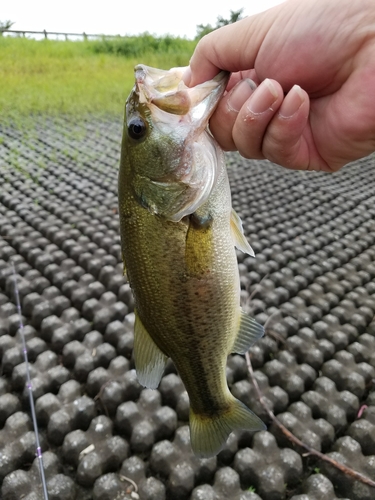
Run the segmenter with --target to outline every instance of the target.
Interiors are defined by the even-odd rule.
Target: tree
[[[195,39],[198,40],[207,34],[223,26],[234,23],[243,18],[242,14],[244,9],[242,8],[237,11],[230,11],[230,15],[229,19],[226,19],[221,16],[217,17],[216,25],[214,27],[210,24],[205,24],[207,25],[201,24],[197,25],[197,31]]]
[[[237,11],[230,11],[230,18],[228,19],[223,18],[222,16],[218,16],[217,21],[216,28],[217,28],[230,24],[234,23],[243,18],[242,14],[244,9],[242,8]]]
[[[4,21],[0,21],[0,36],[2,36],[4,31],[9,30],[14,23],[15,22],[9,21],[11,20],[8,20]]]

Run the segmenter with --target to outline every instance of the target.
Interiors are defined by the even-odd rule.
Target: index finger
[[[276,16],[277,7],[260,14],[243,19],[235,23],[227,25],[212,32],[202,38],[197,45],[190,62],[190,72],[185,75],[184,80],[191,87],[209,80],[213,78],[219,71],[224,70],[231,72],[236,72],[254,68],[256,57],[263,40],[266,35]]]

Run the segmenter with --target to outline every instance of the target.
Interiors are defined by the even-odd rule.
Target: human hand
[[[190,62],[190,71],[183,77],[188,85],[193,86],[211,78],[222,69],[233,72],[226,91],[210,121],[210,130],[224,150],[238,150],[245,158],[265,158],[291,169],[334,171],[351,161],[366,156],[375,150],[375,8],[372,0],[287,0],[286,2],[267,11],[216,30],[203,38],[198,44]],[[257,90],[249,78],[259,84]]]

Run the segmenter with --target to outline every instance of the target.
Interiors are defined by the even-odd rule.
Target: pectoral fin
[[[241,313],[239,330],[232,349],[232,353],[244,354],[248,351],[251,346],[260,338],[264,335],[264,327],[261,325],[253,318],[247,314],[241,309]]]
[[[154,390],[159,384],[165,368],[168,358],[156,345],[143,325],[136,311],[135,310],[134,343],[134,351],[133,351],[136,369],[137,377],[141,385]]]
[[[243,229],[242,223],[240,218],[232,207],[231,216],[231,221],[230,226],[233,240],[236,247],[243,252],[248,254],[253,257],[255,257],[254,252],[247,240],[244,234]]]

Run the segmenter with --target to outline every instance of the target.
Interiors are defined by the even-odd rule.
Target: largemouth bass
[[[232,396],[226,381],[226,360],[230,353],[244,353],[264,333],[263,327],[240,309],[240,288],[235,246],[253,256],[252,250],[244,235],[240,219],[231,207],[230,187],[222,151],[208,130],[208,121],[226,87],[229,75],[223,71],[212,80],[192,88],[186,87],[182,80],[183,67],[166,71],[139,65],[135,68],[135,86],[127,99],[119,178],[119,204],[124,265],[135,298],[135,315],[134,359],[139,382],[147,388],[157,388],[168,358],[172,358],[190,398],[190,432],[192,449],[197,456],[206,457],[216,454],[222,449],[230,433],[236,429],[262,430],[266,425],[241,402]]]

